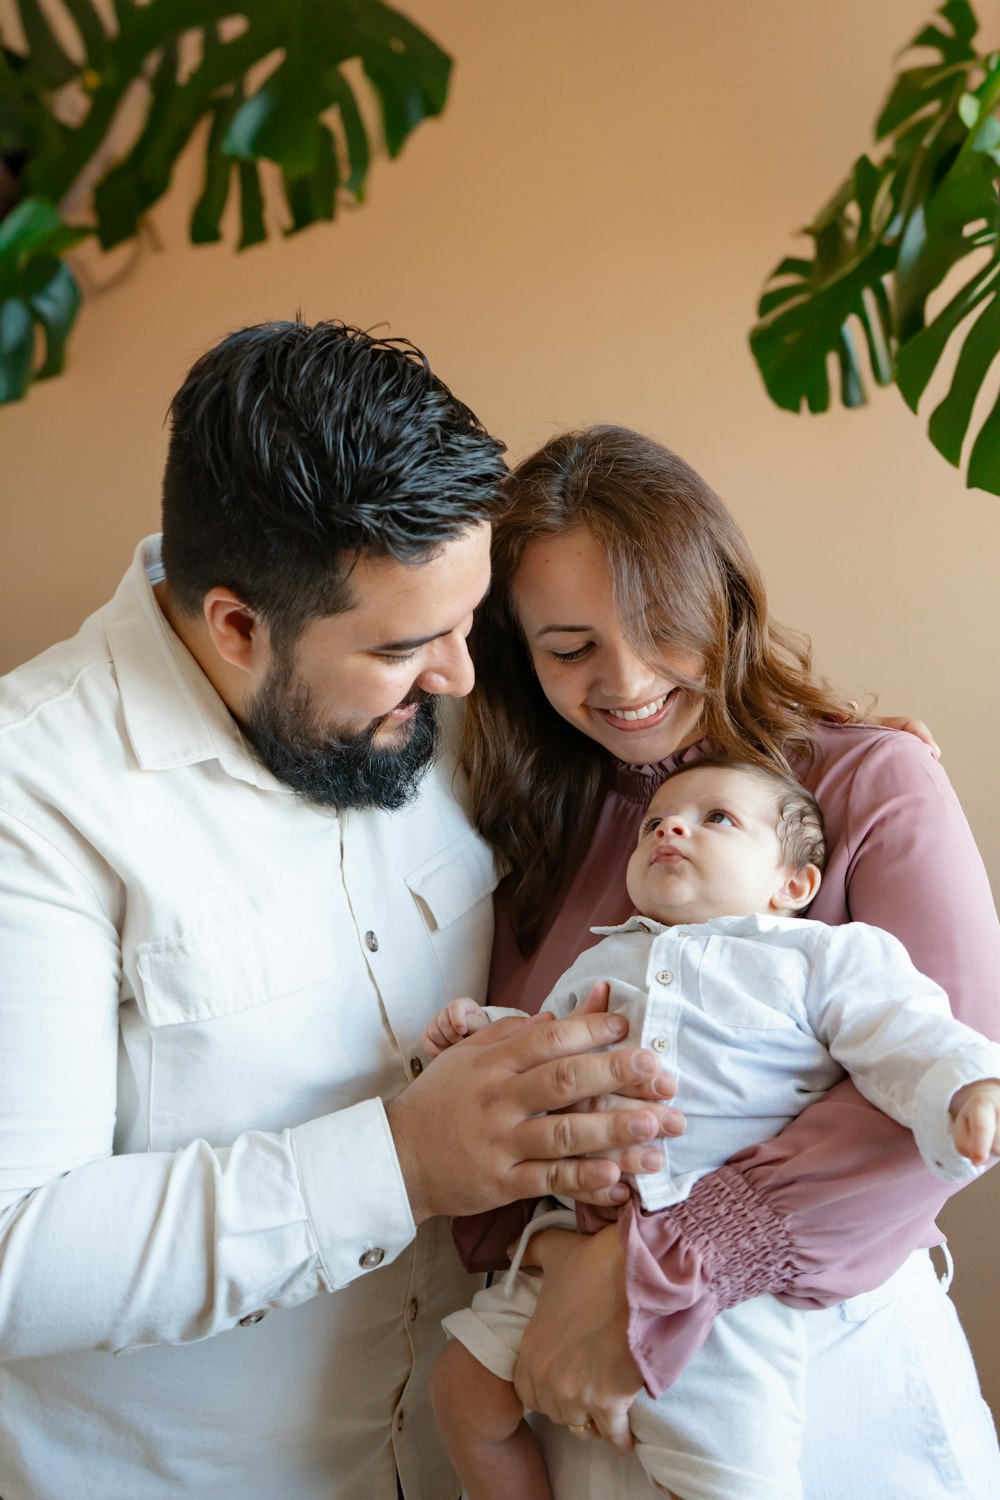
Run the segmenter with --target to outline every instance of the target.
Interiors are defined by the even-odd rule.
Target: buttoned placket
[[[640,1044],[656,1053],[664,1067],[676,1073],[678,1069],[678,1042],[680,1018],[685,987],[685,946],[688,934],[682,929],[672,928],[656,934],[650,947],[646,974],[647,1002]]]

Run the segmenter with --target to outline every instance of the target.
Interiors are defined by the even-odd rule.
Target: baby
[[[651,799],[627,873],[627,890],[639,913],[582,954],[558,983],[542,1009],[563,1016],[602,979],[610,982],[610,1007],[629,1016],[631,1032],[622,1045],[652,1047],[680,1080],[688,1132],[665,1146],[664,1168],[632,1184],[644,1210],[656,1211],[686,1198],[695,1182],[744,1147],[770,1137],[848,1072],[866,1098],[911,1130],[930,1169],[952,1182],[972,1177],[1000,1147],[1000,1049],[952,1017],[944,992],[917,972],[897,939],[860,922],[831,927],[799,917],[818,891],[825,852],[821,814],[809,791],[776,770],[730,761],[697,761],[668,777]],[[720,1314],[708,1339],[679,1380],[657,1402],[640,1393],[629,1415],[638,1455],[657,1492],[690,1500],[802,1500],[799,1465],[805,1312],[763,1295]],[[550,1500],[546,1469],[512,1384],[521,1336],[537,1299],[538,1277],[518,1269],[529,1234],[556,1221],[575,1229],[575,1215],[549,1199],[526,1231],[508,1276],[444,1322],[452,1338],[433,1374],[435,1412],[469,1500]],[[464,999],[451,1002],[426,1029],[424,1045],[431,1057],[505,1013]]]

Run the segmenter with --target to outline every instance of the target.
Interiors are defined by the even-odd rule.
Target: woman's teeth
[[[650,703],[636,710],[626,710],[610,709],[604,710],[613,717],[629,721],[641,720],[652,716],[660,711],[669,695],[665,694]]]

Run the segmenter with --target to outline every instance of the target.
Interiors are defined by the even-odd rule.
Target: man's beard
[[[397,748],[378,746],[375,738],[388,716],[376,719],[359,732],[335,725],[325,726],[317,719],[307,687],[295,684],[293,663],[276,660],[260,690],[247,704],[241,724],[257,756],[276,778],[305,800],[322,807],[397,810],[411,800],[438,747],[438,728],[434,699],[416,689],[405,701],[417,703],[416,714],[403,724],[411,731],[405,743]]]

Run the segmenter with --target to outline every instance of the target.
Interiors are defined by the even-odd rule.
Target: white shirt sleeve
[[[940,1177],[953,1182],[969,1181],[982,1171],[955,1150],[949,1106],[955,1091],[972,1081],[1000,1076],[1000,1048],[953,1017],[945,991],[915,969],[901,943],[885,931],[857,922],[829,928],[825,942],[818,948],[806,1003],[815,1031],[867,1099],[913,1132],[925,1163]]]
[[[0,1347],[8,1359],[76,1349],[120,1349],[203,1339],[270,1308],[290,1307],[322,1291],[332,1291],[392,1260],[413,1237],[414,1227],[382,1103],[377,1098],[284,1132],[246,1132],[221,1149],[197,1139],[175,1152],[137,1152],[113,1156],[118,1080],[120,958],[116,920],[86,875],[37,833],[6,816],[0,822],[0,1055],[4,1060],[0,1105]]]

